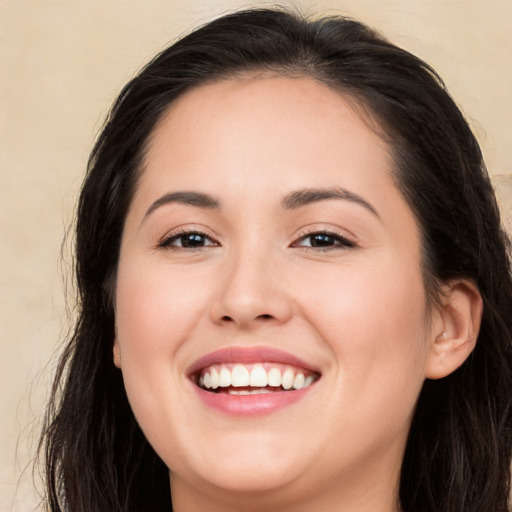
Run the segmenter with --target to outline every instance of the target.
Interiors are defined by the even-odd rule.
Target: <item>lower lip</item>
[[[266,393],[250,395],[231,395],[227,393],[216,393],[203,390],[194,384],[194,387],[199,397],[207,406],[226,414],[237,416],[255,416],[269,414],[277,411],[300,400],[306,395],[313,385],[298,390]]]

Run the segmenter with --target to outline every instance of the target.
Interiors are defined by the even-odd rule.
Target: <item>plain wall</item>
[[[92,144],[110,105],[122,86],[149,58],[169,42],[220,13],[240,7],[273,5],[269,2],[225,0],[111,1],[0,1],[0,325],[0,511],[27,511],[35,509],[38,499],[33,489],[31,467],[38,427],[60,343],[73,315],[65,309],[65,275],[69,272],[71,256],[60,259],[63,236],[71,222],[74,203]],[[419,55],[438,70],[470,121],[482,145],[490,171],[496,178],[503,207],[512,213],[512,138],[510,124],[512,117],[512,1],[381,0],[280,2],[284,5],[299,5],[303,11],[349,14],[378,28],[396,43]]]

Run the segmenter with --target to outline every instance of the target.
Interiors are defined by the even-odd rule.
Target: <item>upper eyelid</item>
[[[348,237],[338,233],[330,231],[324,230],[315,230],[298,237],[290,244],[290,247],[297,247],[298,242],[302,241],[307,238],[317,235],[325,235],[330,236],[346,243],[339,244],[339,247],[357,247],[357,242]],[[305,246],[302,248],[310,248],[312,247]]]
[[[357,236],[345,229],[327,226],[319,224],[315,225],[306,226],[297,231],[294,237],[295,239],[293,243],[298,240],[302,238],[316,234],[325,234],[344,239],[349,241],[355,245],[358,245],[359,241]]]
[[[201,234],[213,238],[217,238],[217,235],[210,229],[205,226],[198,224],[191,223],[178,226],[168,230],[162,238],[176,236],[184,234],[195,233]]]
[[[157,244],[158,247],[163,247],[167,245],[171,240],[176,239],[182,236],[193,234],[198,234],[207,238],[213,242],[217,245],[221,245],[217,238],[204,228],[191,227],[190,228],[184,227],[181,228],[176,228],[167,233],[162,237],[160,239]]]

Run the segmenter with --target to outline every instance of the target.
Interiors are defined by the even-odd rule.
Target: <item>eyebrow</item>
[[[353,202],[362,206],[368,210],[377,217],[380,218],[380,217],[376,209],[367,201],[358,195],[346,189],[339,187],[334,188],[318,188],[298,190],[290,193],[283,199],[282,204],[285,209],[293,210],[316,202],[333,199],[345,200]]]
[[[153,202],[146,212],[145,217],[149,216],[153,212],[158,208],[164,205],[172,203],[178,203],[202,208],[209,209],[220,209],[220,202],[211,195],[199,192],[187,191],[180,191],[166,194]]]
[[[291,210],[297,209],[317,202],[334,199],[351,201],[362,206],[379,218],[381,218],[374,207],[367,201],[358,195],[346,189],[339,187],[334,188],[319,188],[303,189],[291,192],[282,201],[282,205],[284,209]],[[153,202],[146,212],[145,218],[161,206],[172,203],[178,203],[206,209],[216,210],[220,209],[220,201],[213,196],[205,193],[190,191],[179,191],[166,194]]]

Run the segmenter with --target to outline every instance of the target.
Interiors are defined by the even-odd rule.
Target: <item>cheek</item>
[[[180,453],[180,427],[172,413],[183,409],[183,402],[188,398],[182,393],[173,393],[169,390],[181,389],[184,367],[182,349],[203,312],[204,296],[201,292],[201,287],[178,271],[169,276],[169,267],[158,262],[151,265],[133,258],[126,263],[120,262],[116,292],[116,342],[120,347],[123,379],[130,404],[140,426],[155,447],[165,447],[169,453]],[[169,456],[165,460],[175,460]]]
[[[350,268],[342,269],[337,277],[330,273],[317,275],[313,285],[308,287],[308,307],[306,313],[309,321],[329,346],[338,367],[336,373],[339,379],[333,385],[338,392],[356,402],[365,400],[378,410],[384,405],[402,408],[404,415],[413,407],[423,381],[428,344],[428,330],[429,318],[421,274],[416,265],[404,261],[402,265],[386,265],[369,267],[365,270]]]
[[[202,310],[204,301],[201,291],[203,287],[198,285],[201,280],[200,276],[191,281],[188,276],[176,271],[169,275],[169,269],[159,264],[150,265],[146,263],[139,265],[120,265],[116,295],[116,308],[117,334],[122,351],[138,351],[145,358],[156,357],[164,351],[169,355],[176,351],[196,322],[198,313]]]
[[[132,408],[142,427],[154,428],[150,426],[162,421],[160,415],[165,411],[175,409],[180,398],[168,392],[181,384],[184,367],[181,350],[196,325],[203,310],[204,299],[200,292],[201,287],[189,282],[178,272],[173,273],[172,278],[168,275],[170,270],[157,262],[153,265],[137,261],[134,257],[129,263],[120,263],[116,293],[116,342],[120,348],[122,373],[126,389]],[[168,403],[168,407],[161,406]]]

